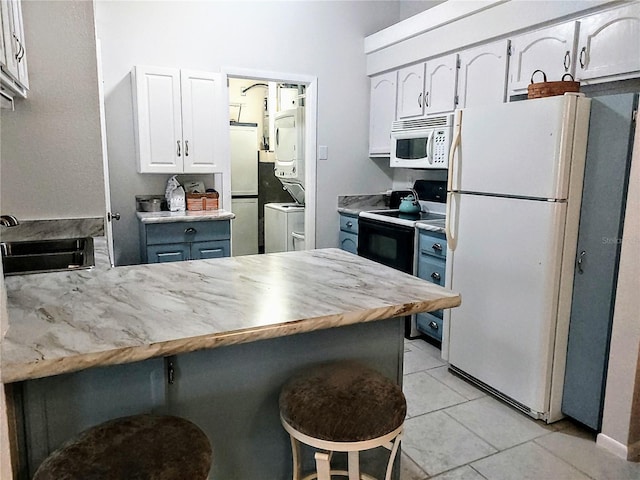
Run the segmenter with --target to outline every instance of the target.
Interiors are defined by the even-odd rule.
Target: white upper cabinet
[[[575,46],[577,31],[577,22],[566,23],[520,35],[511,38],[511,57],[509,63],[509,77],[508,88],[510,94],[522,94],[527,92],[527,87],[531,82],[531,78],[534,71],[541,70],[546,74],[547,81],[560,81],[566,73],[574,75],[575,71]],[[538,82],[542,81],[542,77],[539,73],[534,81]]]
[[[26,97],[26,92],[29,88],[27,64],[21,3],[20,0],[3,0],[1,3],[0,12],[2,27],[3,47],[0,56],[0,66],[4,75],[2,79],[4,84],[10,87],[12,91]]]
[[[457,95],[458,99],[457,108],[462,108],[480,106],[501,103],[505,101],[508,67],[508,40],[503,40],[463,51],[458,54],[459,62]]]
[[[640,2],[633,2],[625,6],[595,14],[581,19],[577,54],[576,79],[582,81],[591,80],[585,83],[598,83],[592,80],[607,81],[637,76],[640,71]],[[619,76],[615,79],[607,78],[615,75]]]
[[[222,91],[221,86],[221,75],[212,73],[188,71],[170,68],[135,66],[132,75],[134,99],[136,146],[138,161],[138,172],[143,173],[210,173],[221,170],[218,163],[223,157],[219,151],[219,136],[221,131],[226,132],[220,121]]]
[[[398,71],[397,88],[397,114],[396,116],[398,120],[402,119],[422,116],[424,113],[424,93],[425,71],[425,62],[419,64],[403,68]]]
[[[457,72],[457,55],[453,54],[426,61],[425,84],[423,98],[424,114],[434,114],[453,111],[456,107],[455,103]]]
[[[396,110],[397,71],[387,73],[375,76],[370,79],[370,120],[369,143],[369,156],[388,156],[390,153],[390,142],[391,124],[395,120]]]

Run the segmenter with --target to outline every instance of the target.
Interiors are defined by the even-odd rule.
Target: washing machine
[[[270,253],[305,249],[304,230],[304,206],[294,203],[269,203],[264,205],[264,223],[265,245],[265,253]]]

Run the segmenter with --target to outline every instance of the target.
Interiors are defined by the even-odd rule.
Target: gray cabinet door
[[[638,94],[621,94],[594,98],[591,109],[590,126],[581,210],[575,275],[567,354],[567,361],[562,408],[563,413],[596,430],[600,430],[615,293],[626,194],[633,136],[632,112],[637,106]]]
[[[152,412],[163,413],[165,403],[165,385],[164,362],[162,357],[129,364],[87,369],[82,371],[22,382],[24,429],[29,477],[33,475],[40,464],[50,453],[74,436],[87,428],[116,417]]]

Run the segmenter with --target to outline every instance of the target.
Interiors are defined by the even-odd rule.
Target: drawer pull
[[[197,230],[195,228],[191,227],[188,228],[184,230],[185,234],[193,234],[197,233]]]
[[[434,243],[432,246],[432,248],[434,251],[441,252],[442,250],[442,245],[439,243]]]
[[[431,274],[431,278],[436,281],[440,281],[441,277],[439,273],[438,272],[434,272]]]
[[[353,222],[349,221],[347,221],[346,224],[347,227],[351,228],[353,226]]]
[[[440,329],[439,328],[438,324],[434,321],[431,321],[428,326],[433,329],[436,330]]]

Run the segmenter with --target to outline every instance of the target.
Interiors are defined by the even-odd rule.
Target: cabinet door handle
[[[185,157],[188,156],[189,156],[189,147],[188,140],[185,140]]]
[[[429,107],[429,92],[426,92],[425,95],[425,107]]]
[[[579,274],[583,274],[584,273],[583,266],[583,260],[587,252],[583,250],[584,251],[581,251],[578,257],[577,264],[578,272]]]
[[[174,365],[172,360],[169,360],[167,364],[167,380],[170,385],[174,384],[175,378],[175,370]]]
[[[439,273],[438,272],[434,272],[431,274],[431,278],[436,281],[440,281],[441,277]]]
[[[570,51],[567,50],[565,54],[564,61],[564,67],[566,72],[568,72],[571,64],[570,57]]]
[[[181,155],[181,149],[180,140],[178,140],[177,143],[177,156],[180,157]]]
[[[441,252],[443,250],[442,245],[438,243],[434,243],[432,246],[432,248],[434,251]]]
[[[586,64],[586,46],[583,46],[580,52],[579,58],[579,62],[582,69],[584,69]]]
[[[419,108],[422,108],[422,92],[421,92],[418,97],[418,102]]]
[[[439,328],[438,324],[434,321],[431,321],[428,326],[433,329],[436,330],[440,329]]]
[[[190,227],[186,229],[185,229],[184,233],[187,234],[193,234],[197,233],[197,230],[195,228],[191,227]]]
[[[353,224],[351,221],[347,221],[349,222],[346,222],[346,226],[350,228],[354,225]]]

